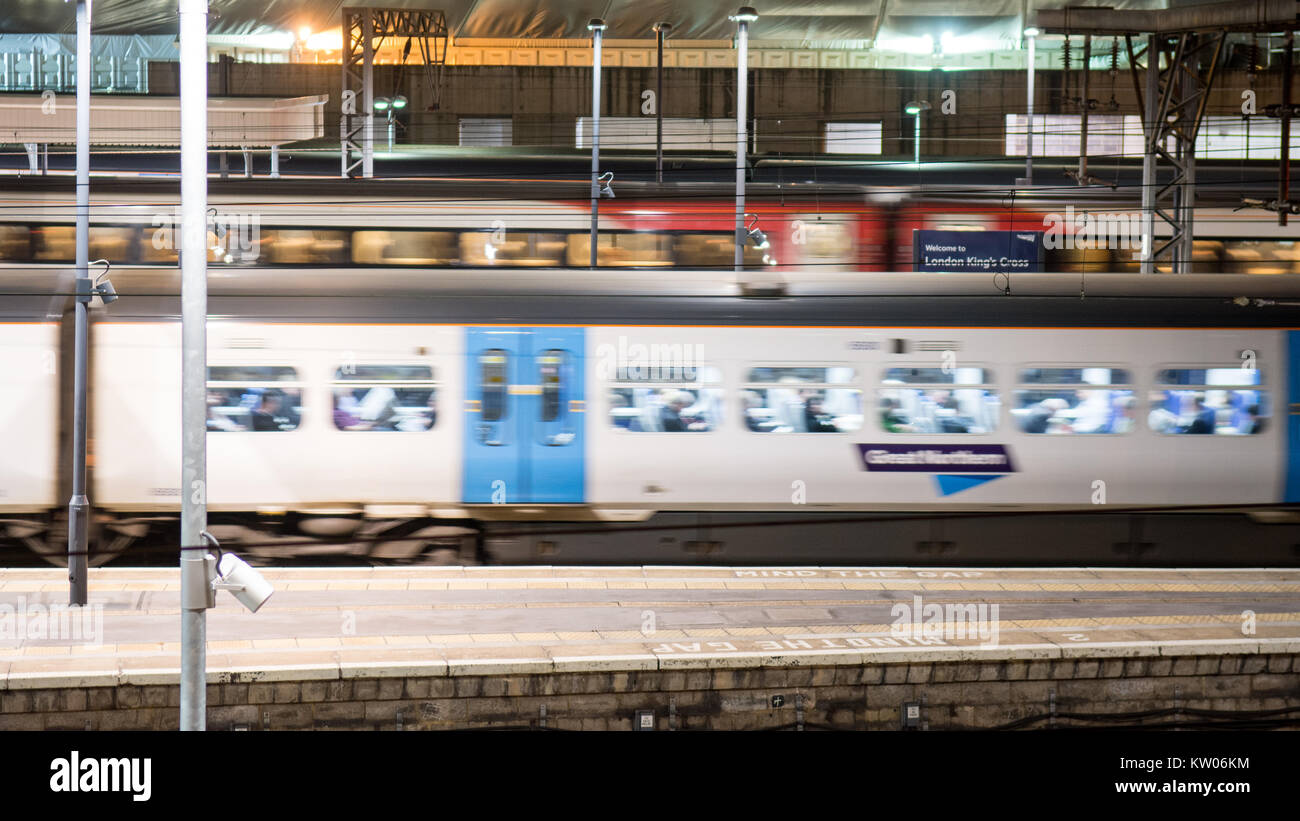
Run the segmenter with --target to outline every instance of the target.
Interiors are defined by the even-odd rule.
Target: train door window
[[[253,365],[249,366],[213,366],[208,369],[207,394],[207,430],[211,432],[281,432],[295,430],[300,424],[302,413],[302,384],[295,369],[288,366]]]
[[[503,349],[495,348],[486,350],[479,358],[482,399],[481,418],[483,422],[497,422],[504,418],[507,412],[508,380],[508,353]]]
[[[1257,434],[1266,430],[1270,420],[1271,411],[1268,392],[1258,389],[1263,383],[1261,371],[1254,368],[1232,367],[1164,368],[1157,373],[1156,388],[1152,393],[1148,423],[1152,430],[1165,434],[1198,434],[1243,435]]]
[[[430,430],[436,422],[436,385],[432,368],[426,365],[347,365],[336,369],[333,382],[333,424],[340,431],[419,432]]]
[[[619,369],[609,386],[610,423],[614,429],[638,432],[705,432],[715,430],[722,420],[723,406],[720,371],[716,368],[707,366],[683,365],[679,363],[667,366],[629,367]]]
[[[1020,370],[1019,378],[1021,387],[1015,392],[1015,404],[1010,413],[1022,432],[1036,434],[1121,434],[1131,432],[1135,427],[1137,416],[1137,400],[1131,386],[1131,376],[1128,370],[1106,367],[1033,367]]]
[[[881,426],[888,433],[952,434],[986,434],[997,428],[1000,409],[999,393],[989,385],[993,379],[991,371],[978,367],[896,367],[885,370],[877,395]]]
[[[574,371],[572,354],[565,349],[545,349],[536,356],[540,397],[537,425],[535,431],[538,443],[549,446],[564,446],[574,442],[578,432],[579,418],[575,414],[583,412],[584,406],[583,400],[575,399],[575,381],[577,377]]]
[[[560,417],[563,398],[563,370],[566,363],[567,352],[551,348],[538,357],[541,397],[541,422],[554,422]]]
[[[758,366],[750,369],[742,391],[744,422],[748,430],[765,433],[844,432],[858,430],[862,424],[862,402],[856,371],[850,367],[824,366]]]

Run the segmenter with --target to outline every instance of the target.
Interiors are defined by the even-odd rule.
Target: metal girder
[[[1145,143],[1142,192],[1143,234],[1141,272],[1153,273],[1156,259],[1164,257],[1172,261],[1174,273],[1190,273],[1193,256],[1195,183],[1195,145],[1227,32],[1207,34],[1184,32],[1176,35],[1148,34],[1146,48],[1134,53],[1131,35],[1125,35],[1131,70],[1142,116]],[[1157,246],[1154,237],[1154,221],[1157,217],[1170,227],[1171,237]],[[1173,172],[1161,182],[1162,164]],[[1145,72],[1145,93],[1139,77]]]
[[[1300,18],[1300,3],[1295,0],[1235,0],[1229,2],[1147,10],[1119,10],[1107,7],[1072,7],[1037,10],[1036,24],[1044,33],[1059,34],[1073,33],[1099,35],[1114,35],[1163,34],[1173,36],[1187,33],[1274,31],[1296,28]]]
[[[448,30],[444,11],[433,10],[360,7],[346,7],[342,10],[343,24],[342,84],[340,133],[341,147],[341,176],[354,176],[359,166],[363,177],[373,177],[374,91],[373,72],[375,51],[385,38],[418,38],[427,76],[431,68],[446,63]],[[360,156],[353,160],[354,152]]]

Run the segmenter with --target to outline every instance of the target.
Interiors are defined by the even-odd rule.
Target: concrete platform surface
[[[260,568],[277,592],[257,614],[249,614],[225,592],[207,618],[207,668],[209,683],[688,669],[726,669],[942,662],[1297,653],[1300,649],[1300,569],[1123,569],[787,567],[535,567]],[[102,568],[90,570],[90,609],[68,613],[66,570],[0,570],[0,690],[177,683],[180,657],[179,570]]]

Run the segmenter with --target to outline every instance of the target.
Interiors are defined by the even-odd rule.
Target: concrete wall
[[[1173,708],[1239,711],[1300,707],[1300,661],[1292,654],[1243,654],[915,663],[733,669],[630,670],[521,675],[432,676],[359,670],[354,678],[266,680],[265,674],[222,674],[229,681],[208,685],[208,728],[214,730],[539,728],[543,706],[548,730],[630,730],[636,710],[655,709],[658,729],[762,730],[796,725],[800,698],[806,725],[872,731],[899,728],[902,703],[923,700],[922,719],[929,730],[996,727],[1027,718],[1048,715],[1053,697],[1057,713],[1122,713]],[[113,686],[12,689],[0,692],[0,730],[175,730],[179,722],[179,691],[175,683]],[[784,706],[772,707],[772,696],[784,696]],[[1046,719],[1028,726],[1048,727]]]
[[[804,153],[822,150],[821,135],[825,121],[883,121],[885,156],[911,155],[913,122],[902,110],[909,100],[929,100],[935,107],[923,120],[923,153],[933,156],[994,156],[1003,153],[1004,115],[1024,111],[1026,76],[1020,71],[985,70],[956,72],[928,71],[803,69],[754,69],[750,77],[759,150]],[[443,68],[439,109],[429,111],[434,96],[421,67],[375,66],[376,94],[405,93],[410,100],[410,131],[399,142],[456,144],[458,117],[513,117],[515,145],[573,146],[575,119],[591,114],[590,69],[579,67],[452,66]],[[293,97],[326,93],[331,98],[325,112],[327,136],[337,132],[342,73],[339,65],[210,63],[210,94]],[[715,118],[735,117],[734,68],[666,68],[663,108],[666,117]],[[603,75],[603,115],[640,116],[642,90],[655,88],[655,68],[605,68]],[[1070,93],[1065,93],[1066,74],[1059,70],[1040,70],[1036,76],[1036,113],[1078,113],[1064,98],[1079,95],[1082,79],[1077,69],[1069,77]],[[1123,114],[1139,114],[1131,74],[1123,68],[1112,79],[1106,70],[1091,73],[1089,96],[1105,106],[1114,94]],[[1207,114],[1240,115],[1241,92],[1251,86],[1244,70],[1223,70],[1210,96]],[[176,95],[178,63],[150,64],[150,91],[162,95]],[[1254,84],[1260,106],[1280,100],[1281,75],[1276,71],[1257,75]],[[946,89],[955,92],[956,114],[943,115],[938,107]]]

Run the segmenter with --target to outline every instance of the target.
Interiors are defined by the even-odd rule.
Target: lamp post
[[[657,37],[657,73],[655,102],[656,118],[656,183],[663,183],[663,156],[662,152],[663,134],[663,69],[664,45],[667,34],[672,30],[672,24],[667,22],[659,22],[653,28]]]
[[[1036,37],[1042,32],[1036,27],[1028,27],[1023,31],[1028,40],[1027,69],[1027,101],[1026,156],[1025,177],[1020,182],[1024,185],[1032,185],[1033,181],[1032,159],[1033,151],[1033,139],[1035,63],[1035,51]]]
[[[388,149],[391,153],[394,147],[395,129],[395,116],[397,112],[406,108],[408,104],[407,98],[403,95],[398,95],[394,97],[379,97],[375,99],[373,107],[375,112],[382,113],[386,116]]]
[[[89,303],[92,297],[92,282],[89,276],[89,116],[93,58],[91,44],[91,0],[78,0],[76,7],[77,80],[76,85],[76,284],[72,494],[69,502],[68,557],[71,606],[86,606],[88,598],[88,535],[89,503],[86,493],[86,457],[87,439],[86,424]]]
[[[594,18],[589,21],[587,28],[592,32],[593,42],[592,150],[591,179],[590,268],[597,269],[598,217],[598,203],[600,195],[599,182],[599,132],[602,47],[603,32],[608,27],[601,18]]]
[[[905,113],[914,117],[914,164],[919,166],[920,158],[921,126],[921,114],[931,109],[931,104],[927,101],[910,101],[905,106]]]
[[[181,134],[181,177],[182,229],[180,251],[182,283],[182,467],[181,570],[182,642],[180,729],[200,732],[206,728],[206,593],[209,583],[202,545],[207,522],[206,487],[206,427],[207,209],[207,40],[208,0],[179,0]]]
[[[745,195],[747,123],[748,26],[759,18],[753,7],[744,6],[728,19],[737,23],[737,80],[736,103],[736,176],[735,230],[734,245],[734,269],[738,272],[743,270],[743,252],[747,234],[745,227]]]

